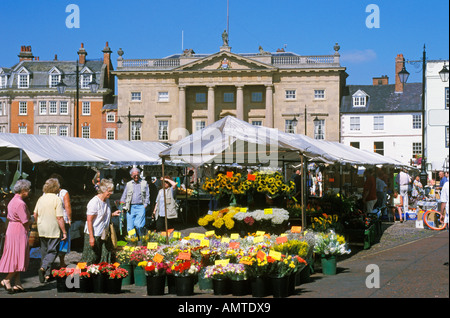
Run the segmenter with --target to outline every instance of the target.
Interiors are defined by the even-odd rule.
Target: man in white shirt
[[[409,183],[411,182],[411,178],[407,172],[406,174],[406,169],[402,169],[398,175],[399,194],[402,196],[403,202],[403,213],[405,213],[406,218],[406,214],[409,210],[408,193]]]
[[[447,180],[443,186],[441,192],[441,198],[440,196],[441,204],[441,222],[442,220],[446,224],[445,227],[448,227],[449,221],[449,203],[448,205],[449,197],[449,183]]]

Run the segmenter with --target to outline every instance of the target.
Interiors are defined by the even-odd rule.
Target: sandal
[[[26,291],[22,285],[14,285],[13,288],[14,292],[24,292]]]
[[[14,292],[15,291],[11,288],[10,283],[11,282],[5,279],[3,280],[2,280],[0,284],[1,284],[8,293],[9,294],[13,294]],[[9,288],[8,286],[9,284]]]

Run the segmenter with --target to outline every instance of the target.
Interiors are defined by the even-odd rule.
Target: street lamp
[[[128,116],[122,116],[128,118],[128,140],[131,140],[131,118],[138,118],[138,120],[137,121],[133,121],[137,130],[140,130],[141,127],[143,122],[141,120],[142,115],[131,115],[131,112],[129,108]],[[120,129],[122,127],[123,123],[120,119],[120,116],[117,122],[116,121],[117,127]]]
[[[426,55],[426,48],[424,44],[423,52],[423,56],[421,61],[407,61],[410,63],[422,62],[422,92],[421,96],[422,116],[422,158],[421,165],[420,180],[423,185],[427,185],[426,157],[425,156],[425,136],[426,130],[425,123],[426,125],[425,116],[425,105],[426,83],[426,64],[427,60]],[[400,81],[405,84],[410,74],[406,70],[404,64],[402,70],[398,74]],[[439,73],[441,80],[444,82],[448,81],[449,73],[447,67],[444,62],[443,69]]]
[[[76,121],[75,125],[76,137],[79,137],[79,66],[78,61],[77,59],[76,66],[76,70],[75,74],[64,74],[67,75],[76,75],[76,95],[75,116]],[[91,93],[97,93],[99,86],[99,85],[96,81],[95,77],[95,73],[93,73],[92,76],[92,81],[88,84],[89,90],[90,88]],[[61,80],[56,86],[58,93],[62,95],[66,92],[67,86],[62,80],[61,76]]]

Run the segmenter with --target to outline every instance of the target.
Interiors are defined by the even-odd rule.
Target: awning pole
[[[299,157],[301,157],[301,165],[302,169],[301,172],[302,177],[301,188],[301,198],[302,216],[302,228],[305,229],[306,227],[304,203],[304,198],[305,194],[304,190],[305,178],[306,171],[304,163],[304,158],[303,154]]]
[[[164,200],[165,221],[165,225],[166,241],[167,245],[169,242],[168,232],[167,215],[167,207],[166,200],[165,181],[165,171],[164,173],[165,160],[166,159],[162,158],[162,181],[161,186],[163,190]]]

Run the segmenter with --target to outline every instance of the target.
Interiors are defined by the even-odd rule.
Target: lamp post
[[[142,126],[142,122],[140,118],[144,116],[140,115],[131,115],[131,112],[129,107],[129,111],[127,116],[122,116],[128,118],[128,139],[130,142],[131,138],[131,118],[138,118],[137,122],[136,120],[135,123],[135,127],[136,129],[140,129]],[[120,129],[122,127],[123,123],[120,119],[120,116],[117,122],[116,121],[117,127]]]
[[[79,95],[80,91],[79,82],[79,64],[77,59],[76,64],[76,70],[75,74],[64,74],[67,75],[76,75],[76,92],[75,117],[75,137],[79,137]],[[93,73],[92,76],[92,80],[88,85],[90,89],[91,93],[97,93],[99,86],[95,79],[95,73]],[[61,80],[56,86],[58,93],[62,95],[66,92],[67,86],[62,80],[61,76]]]
[[[425,107],[426,85],[426,66],[427,62],[426,53],[426,48],[424,44],[422,60],[420,61],[408,61],[408,63],[422,62],[422,93],[421,97],[422,115],[422,158],[421,165],[420,180],[423,185],[427,185],[426,157],[425,154],[426,129],[425,124],[426,126],[425,114],[426,116]],[[409,73],[406,69],[404,64],[402,70],[398,73],[400,81],[404,84],[408,81]],[[439,73],[440,78],[444,82],[448,81],[449,76],[449,72],[444,62],[443,69]]]

